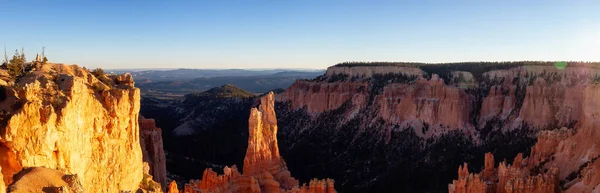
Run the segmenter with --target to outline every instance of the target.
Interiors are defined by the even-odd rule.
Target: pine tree
[[[103,69],[101,68],[96,68],[96,69],[92,71],[92,73],[96,78],[100,79],[104,77],[105,73]]]
[[[15,54],[14,54],[12,59],[9,61],[7,66],[9,74],[14,77],[16,77],[20,76],[23,72],[25,63],[25,58],[24,53],[19,53],[18,50],[15,50]]]

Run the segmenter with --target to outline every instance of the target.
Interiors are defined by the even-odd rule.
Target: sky
[[[131,0],[38,0],[0,0],[0,46],[5,45],[10,55],[22,47],[31,60],[45,45],[47,58],[52,62],[77,64],[91,68],[101,67],[109,69],[128,68],[306,68],[323,69],[340,62],[349,61],[389,61],[432,62],[541,60],[600,61],[600,1],[594,0],[504,0],[500,1],[492,0],[409,0],[405,1],[349,0],[223,0],[173,1]]]

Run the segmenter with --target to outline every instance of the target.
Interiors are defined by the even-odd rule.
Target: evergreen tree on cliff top
[[[8,63],[7,66],[8,72],[11,76],[16,77],[20,76],[24,71],[26,63],[26,59],[24,53],[24,52],[19,53],[17,49],[15,52],[15,53],[12,58]]]

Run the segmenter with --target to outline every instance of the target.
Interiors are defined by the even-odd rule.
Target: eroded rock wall
[[[350,102],[353,106],[349,117],[363,113],[376,114],[376,118],[382,118],[386,123],[414,127],[420,136],[429,137],[444,132],[461,129],[468,133],[473,133],[475,128],[482,128],[490,120],[500,121],[504,123],[502,130],[511,130],[525,125],[534,128],[545,129],[560,126],[571,126],[582,118],[583,100],[585,90],[600,73],[598,68],[578,66],[559,69],[553,66],[538,66],[532,65],[485,72],[475,80],[473,75],[464,71],[452,71],[453,78],[447,81],[435,74],[428,75],[419,68],[381,66],[329,67],[325,76],[312,80],[299,80],[284,92],[276,97],[278,101],[290,102],[293,109],[304,108],[313,115],[337,109],[345,103]],[[418,76],[415,80],[402,81],[412,76]],[[419,128],[431,129],[424,133]],[[460,80],[456,80],[456,76],[460,76]],[[405,76],[399,81],[400,75]]]
[[[155,120],[147,118],[140,116],[139,120],[140,128],[140,142],[142,150],[143,161],[148,163],[150,167],[149,174],[153,176],[153,180],[161,184],[161,188],[162,186],[165,191],[168,186],[167,174],[166,167],[166,160],[165,153],[163,148],[162,131],[161,129],[156,127]]]
[[[600,102],[595,99],[600,93],[600,85],[591,85],[573,93],[580,93],[581,100],[577,100],[579,108],[577,114],[582,115],[578,123],[572,128],[565,128],[543,131],[538,132],[538,141],[531,149],[530,156],[523,161],[519,158],[519,164],[523,163],[525,167],[506,167],[502,163],[498,168],[499,187],[504,187],[506,192],[517,190],[524,190],[530,192],[555,192],[561,190],[565,192],[590,192],[600,186],[600,170],[598,170],[600,154],[597,149],[600,137],[597,131],[600,127],[598,119],[600,116]],[[468,187],[469,182],[474,181],[463,177],[462,166],[459,170],[459,179],[449,186],[449,190],[455,190],[459,192]],[[542,171],[550,171],[540,175],[536,178],[517,180],[507,180],[501,176],[522,176],[528,173],[539,173]],[[502,192],[499,188],[494,192]],[[546,175],[551,173],[551,177]],[[486,163],[488,159],[486,154]],[[486,168],[483,172],[488,168],[486,164]]]

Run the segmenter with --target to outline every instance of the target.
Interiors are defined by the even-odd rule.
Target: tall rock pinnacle
[[[265,166],[275,163],[280,161],[280,157],[277,142],[277,130],[278,130],[276,117],[274,109],[274,103],[273,94],[269,92],[269,94],[261,98],[261,105],[257,108],[252,108],[248,122],[249,122],[249,131],[248,146],[244,162],[243,173],[255,173]]]
[[[261,105],[257,108],[252,108],[249,119],[249,130],[248,147],[244,161],[243,174],[240,174],[235,166],[230,168],[226,167],[223,175],[219,175],[211,169],[207,169],[203,175],[203,179],[199,181],[193,180],[184,187],[184,193],[215,192],[318,192],[328,193],[335,192],[334,185],[334,181],[330,179],[322,180],[312,179],[308,185],[299,186],[299,181],[293,178],[287,168],[285,161],[280,157],[277,140],[277,129],[278,131],[276,116],[274,109],[274,94],[271,92],[261,98]],[[176,187],[170,186],[169,193],[177,192]]]

